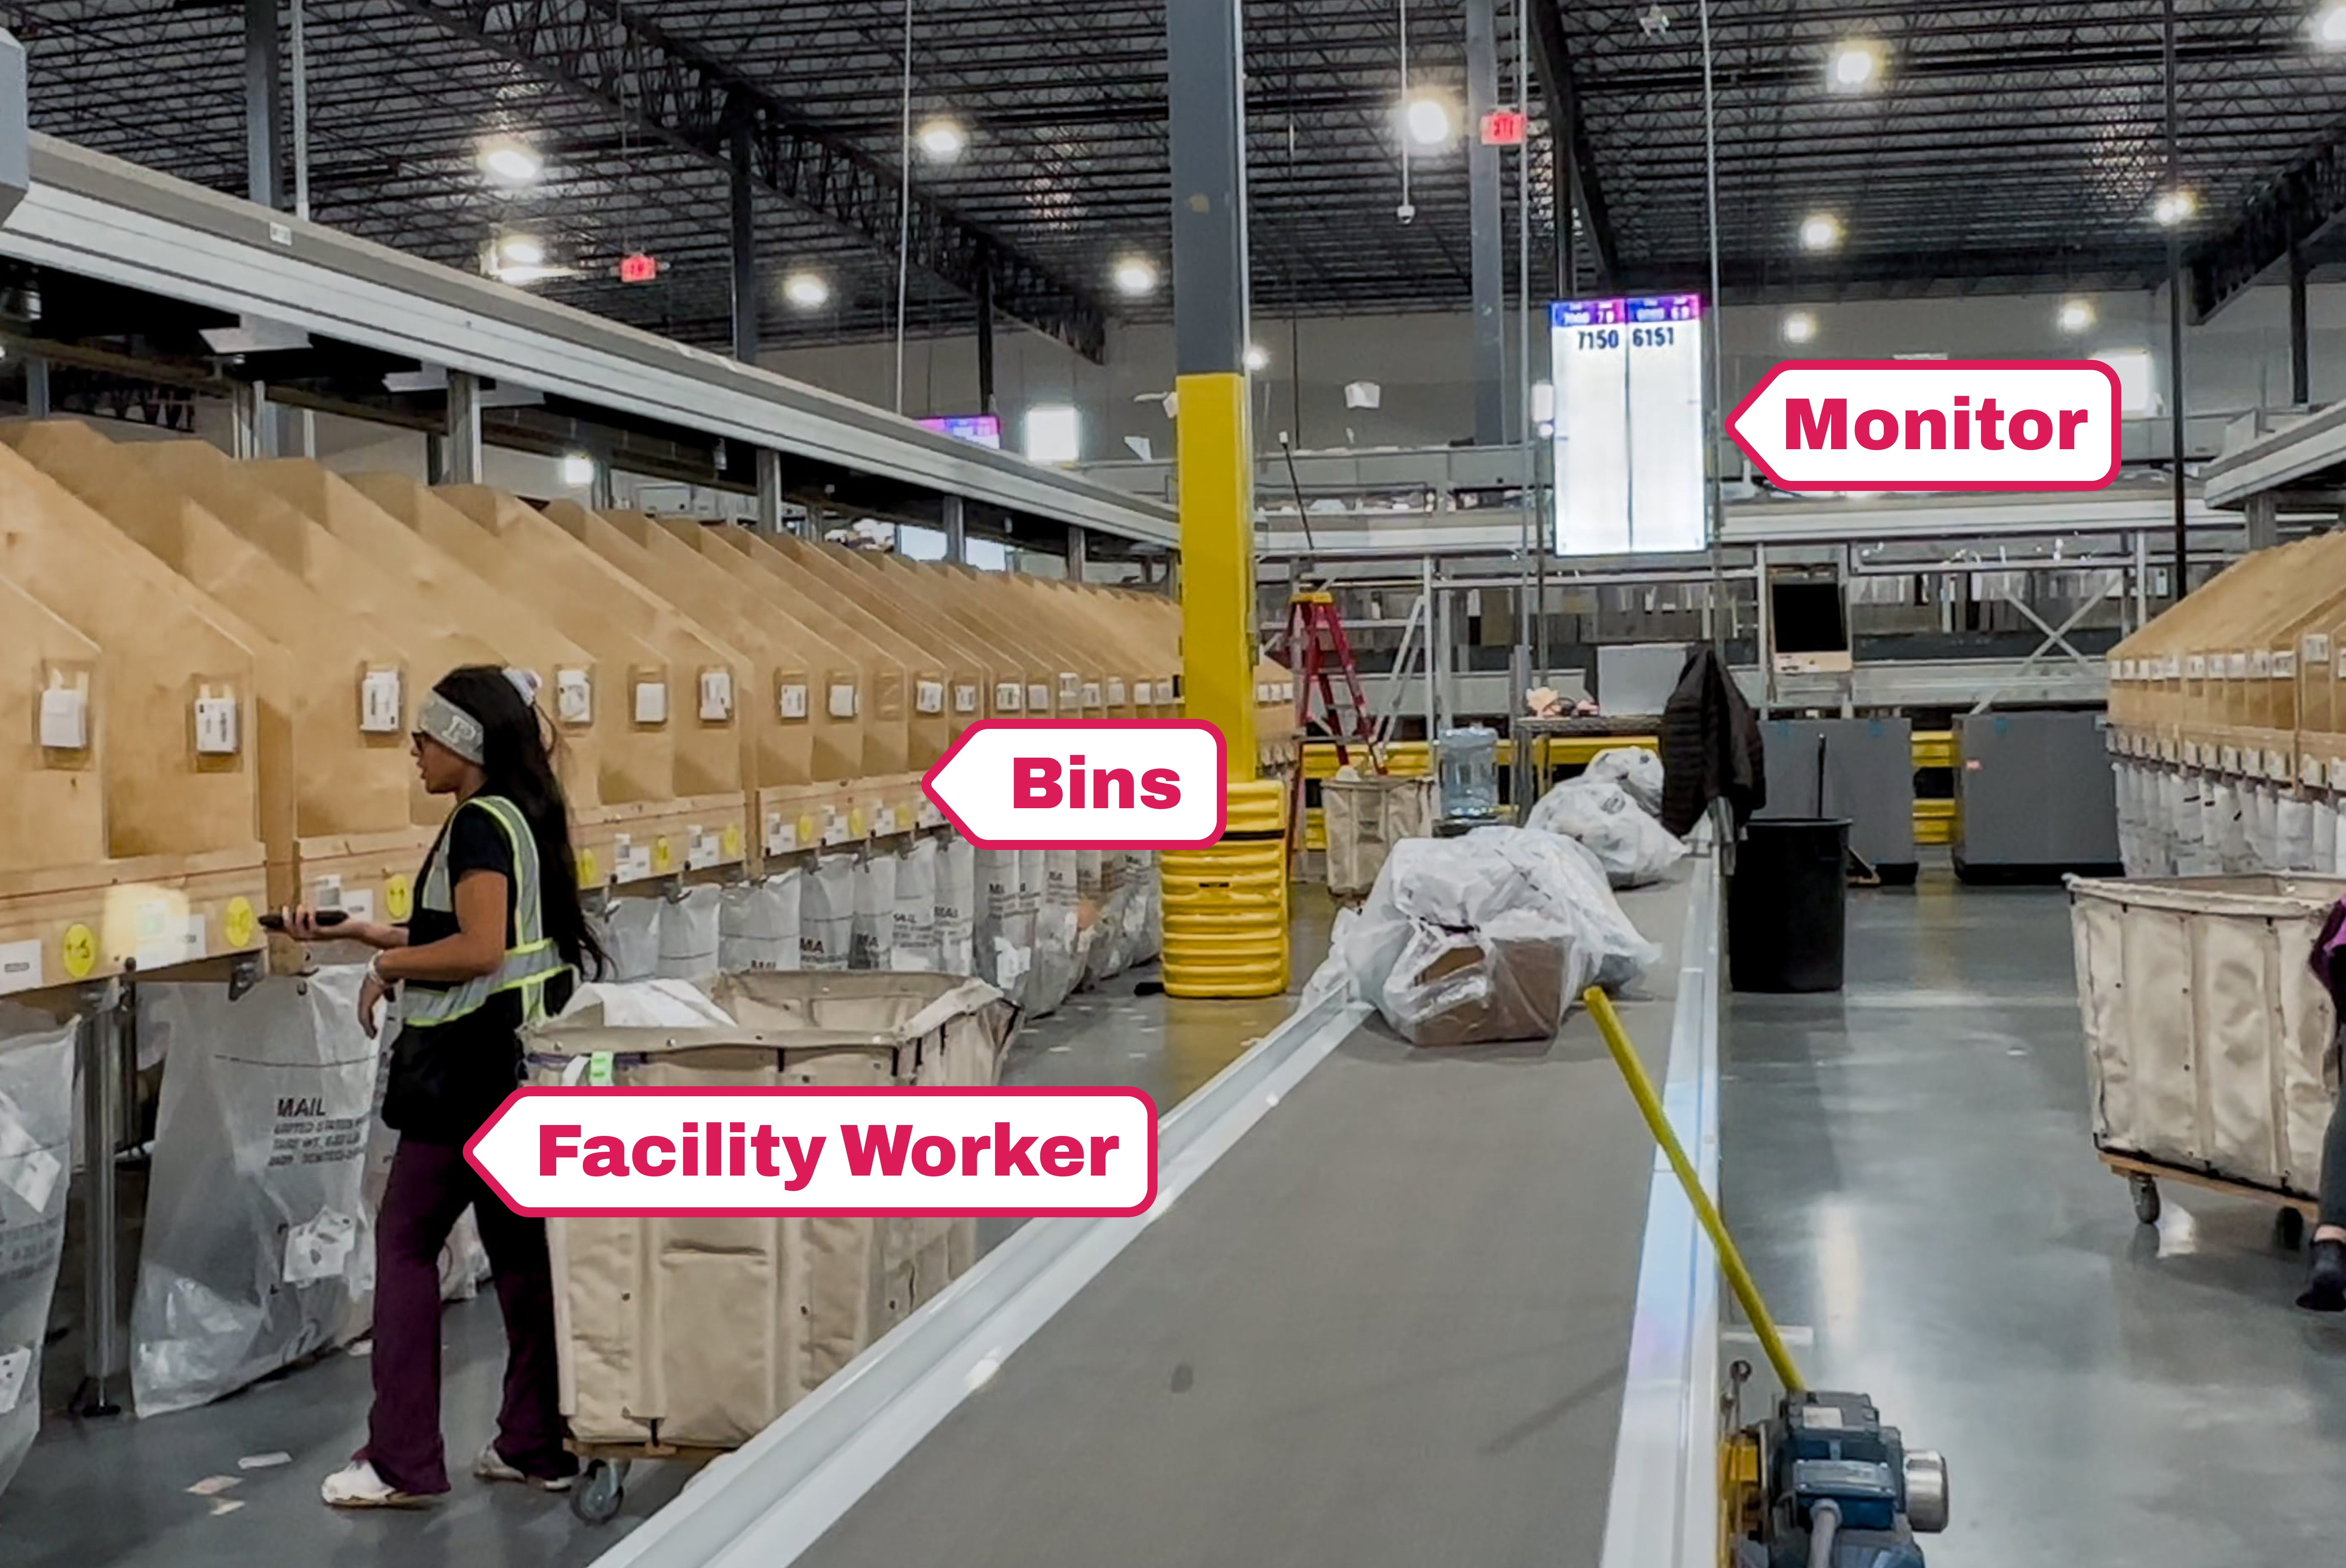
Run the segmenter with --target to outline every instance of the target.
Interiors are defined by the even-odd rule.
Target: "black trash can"
[[[1729,896],[1729,973],[1733,989],[1739,992],[1808,993],[1838,991],[1843,986],[1849,820],[1835,819],[1777,819],[1749,820],[1737,850]]]

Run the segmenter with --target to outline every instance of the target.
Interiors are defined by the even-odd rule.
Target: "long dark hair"
[[[540,863],[540,904],[546,934],[583,979],[591,979],[608,971],[609,961],[588,924],[578,896],[576,857],[571,841],[566,799],[554,768],[546,729],[536,710],[501,668],[475,664],[454,668],[436,684],[434,692],[479,721],[484,730],[482,768],[486,779],[483,792],[510,799],[529,824]]]

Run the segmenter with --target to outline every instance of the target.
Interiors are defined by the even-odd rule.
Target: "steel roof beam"
[[[746,117],[757,182],[886,254],[895,252],[902,186],[896,171],[797,111],[694,45],[604,0],[391,0],[398,7],[468,39],[546,82],[596,100],[609,113],[719,167],[726,166],[732,112]],[[909,248],[913,265],[972,299],[987,279],[997,309],[1097,361],[1104,352],[1106,313],[1091,294],[916,188],[911,206]]]
[[[2204,321],[2251,287],[2267,270],[2286,259],[2346,215],[2346,127],[2341,127],[2292,165],[2254,199],[2229,230],[2194,249],[2188,259],[2188,305],[2193,321]]]
[[[1595,253],[1600,286],[1610,287],[1618,271],[1618,246],[1607,212],[1593,148],[1583,123],[1569,38],[1563,17],[1562,0],[1537,0],[1532,6],[1534,57],[1539,73],[1550,131],[1569,149],[1572,164],[1570,182],[1582,227]],[[1567,242],[1559,233],[1558,244]]]

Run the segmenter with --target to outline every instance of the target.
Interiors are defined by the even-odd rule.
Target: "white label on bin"
[[[2207,658],[2201,655],[2192,655],[2188,657],[2186,664],[2189,679],[2205,679],[2207,672]]]
[[[1083,683],[1079,672],[1061,672],[1059,678],[1060,697],[1063,704],[1075,704],[1080,702]]]
[[[1120,678],[1111,677],[1106,683],[1106,700],[1109,707],[1122,707],[1127,701],[1127,683]]]
[[[77,687],[53,687],[42,691],[38,719],[40,746],[48,749],[78,751],[88,748],[87,692]]]
[[[944,712],[944,684],[941,681],[923,679],[916,683],[916,710],[923,714],[933,715]]]
[[[705,722],[721,722],[730,718],[733,711],[732,675],[729,670],[713,669],[701,672],[699,680],[699,711],[700,719]]]
[[[1023,708],[1023,688],[1017,682],[1003,682],[996,686],[994,697],[996,712],[1017,712]]]
[[[591,721],[593,715],[593,697],[592,677],[587,670],[577,668],[557,668],[556,675],[555,697],[556,716],[560,722],[569,725],[583,725]]]
[[[785,720],[801,720],[808,717],[810,705],[808,686],[802,683],[784,683],[778,687],[777,707],[779,717]]]
[[[648,880],[653,873],[651,849],[649,845],[638,846],[633,842],[631,835],[621,834],[615,839],[613,850],[615,880],[623,882]]]
[[[2267,649],[2259,648],[2251,651],[2249,657],[2249,673],[2252,677],[2264,678],[2272,674],[2270,651]]]
[[[688,829],[688,870],[701,870],[712,868],[720,862],[722,847],[721,835],[714,830],[707,830],[696,826]]]
[[[2226,676],[2231,679],[2244,679],[2248,677],[2251,661],[2247,651],[2233,651],[2226,657]]]
[[[1141,706],[1155,706],[1156,698],[1152,684],[1147,681],[1136,682],[1134,699],[1136,704]]]
[[[2320,787],[2323,778],[2323,768],[2320,759],[2312,757],[2300,758],[2300,782],[2311,787]]]
[[[974,683],[957,683],[954,687],[954,711],[959,714],[970,714],[977,712],[979,708],[979,687]]]
[[[666,722],[668,716],[668,689],[665,681],[645,680],[635,684],[633,697],[633,711],[635,723],[641,725],[658,725]]]
[[[769,855],[794,852],[798,848],[797,819],[777,812],[767,813],[764,825],[764,849]]]
[[[858,693],[856,686],[851,683],[833,682],[828,688],[827,711],[832,718],[844,719],[855,718],[858,708]]]
[[[2302,658],[2307,665],[2320,665],[2329,663],[2331,650],[2330,638],[2327,634],[2314,633],[2306,635],[2302,640]]]
[[[1096,708],[1103,705],[1103,688],[1099,682],[1085,682],[1082,690],[1083,706],[1086,708]]]
[[[1031,683],[1027,689],[1027,706],[1030,711],[1047,714],[1051,707],[1050,687],[1044,683]]]
[[[403,708],[401,673],[395,669],[367,671],[361,679],[361,731],[371,734],[396,734],[403,728]]]
[[[38,989],[44,984],[44,947],[39,940],[28,940],[0,944],[0,994]]]
[[[233,697],[199,697],[194,703],[196,749],[199,755],[234,756],[239,748],[239,704]]]
[[[2221,746],[2218,752],[2220,769],[2226,772],[2238,772],[2239,769],[2239,757],[2238,748],[2231,746]]]
[[[2287,759],[2284,753],[2276,749],[2267,749],[2264,754],[2265,777],[2275,781],[2286,781],[2289,777]]]
[[[2294,677],[2297,670],[2297,656],[2293,650],[2284,649],[2275,649],[2270,654],[2270,673],[2274,678],[2286,678]]]

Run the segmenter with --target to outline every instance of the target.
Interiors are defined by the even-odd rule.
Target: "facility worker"
[[[2325,1137],[2320,1177],[2319,1222],[2310,1249],[2309,1281],[2297,1304],[2310,1310],[2332,1313],[2346,1311],[2346,1107],[2334,1106]],[[2310,965],[2331,993],[2340,1025],[2331,1048],[2334,1053],[2346,1046],[2346,901],[2341,901],[2331,912],[2313,946]]]
[[[441,1308],[439,1257],[455,1223],[471,1206],[492,1267],[508,1347],[498,1431],[473,1464],[476,1478],[566,1489],[576,1469],[560,1421],[553,1289],[544,1221],[514,1215],[464,1159],[463,1146],[516,1086],[522,1071],[521,1028],[566,1004],[576,973],[600,972],[605,960],[580,908],[566,811],[527,674],[476,665],[451,671],[423,703],[413,738],[414,759],[426,790],[457,801],[423,867],[412,920],[403,927],[351,921],[321,929],[309,910],[290,911],[289,931],[309,940],[357,940],[378,950],[361,992],[360,1022],[372,1038],[378,1007],[392,999],[397,1018],[382,1114],[400,1136],[377,1220],[372,1405],[367,1442],[350,1464],[323,1481],[322,1501],[344,1509],[413,1505],[450,1489],[440,1428]]]

